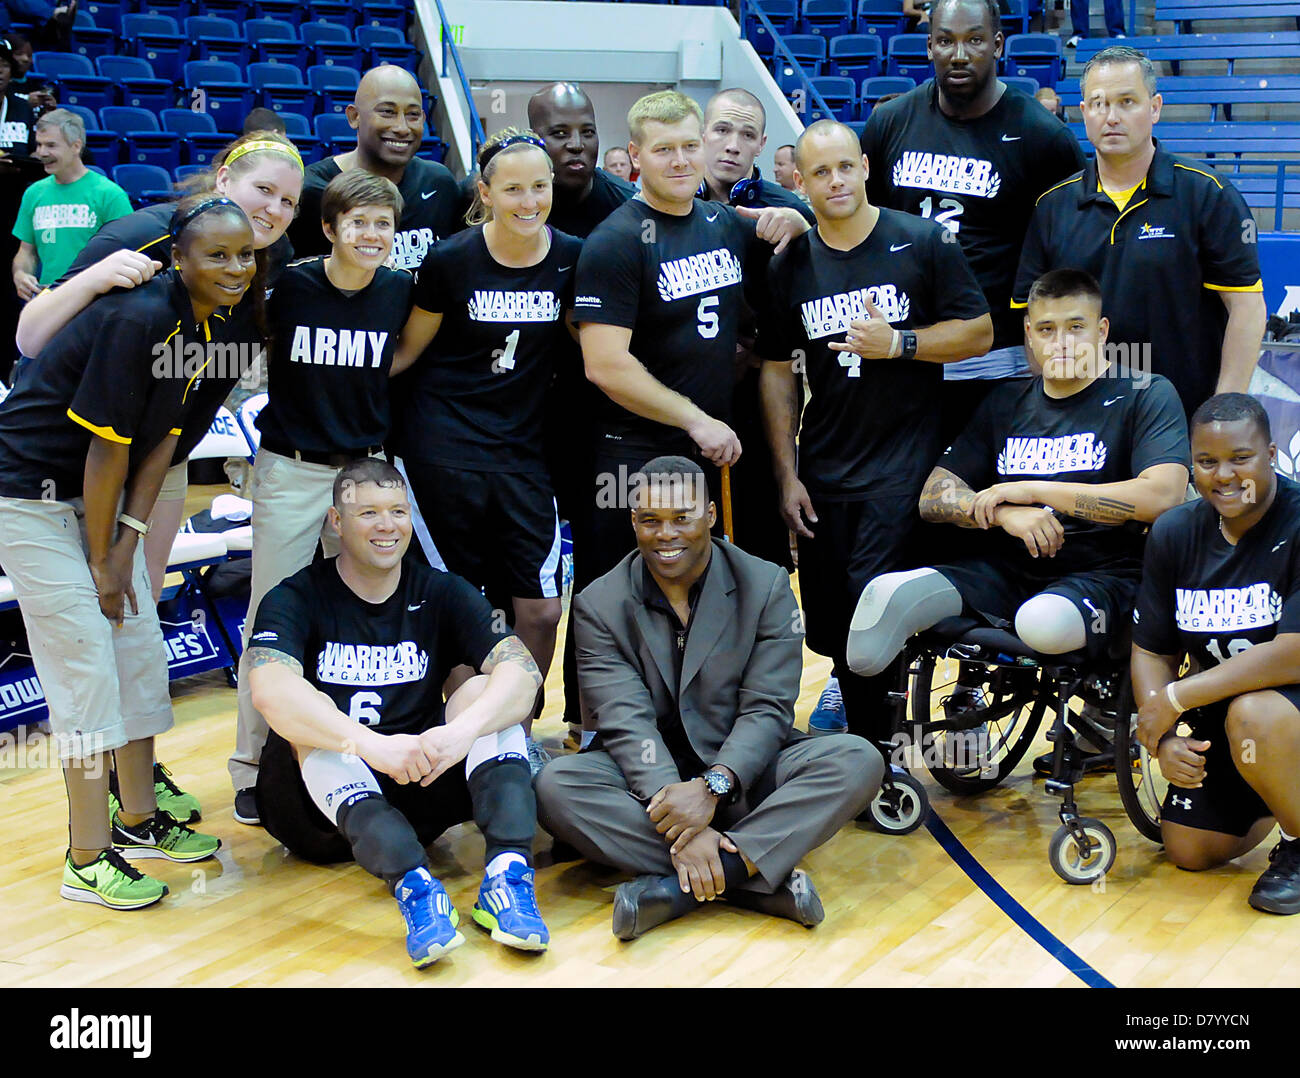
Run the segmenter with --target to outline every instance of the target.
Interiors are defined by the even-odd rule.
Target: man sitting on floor
[[[815,925],[825,916],[816,889],[795,864],[863,810],[879,786],[884,764],[875,747],[848,733],[813,739],[792,730],[802,666],[802,620],[785,571],[709,536],[716,517],[701,467],[684,457],[664,456],[644,464],[633,480],[631,513],[638,549],[575,598],[578,671],[583,703],[595,720],[598,737],[589,751],[550,762],[537,779],[539,817],[546,829],[590,859],[638,875],[614,897],[613,933],[627,941],[720,895],[741,906]]]

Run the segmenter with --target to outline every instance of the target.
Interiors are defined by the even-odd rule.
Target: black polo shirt
[[[1086,270],[1100,282],[1104,298],[1103,313],[1109,320],[1108,346],[1126,346],[1112,357],[1130,367],[1165,375],[1174,385],[1189,415],[1215,391],[1228,315],[1219,292],[1262,292],[1254,219],[1232,184],[1162,150],[1158,141],[1147,176],[1122,212],[1100,187],[1095,158],[1082,171],[1040,196],[1026,235],[1013,293],[1012,307],[1024,307],[1030,287],[1046,271],[1069,267]]]

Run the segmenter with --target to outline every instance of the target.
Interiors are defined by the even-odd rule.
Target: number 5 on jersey
[[[382,705],[382,696],[376,692],[368,691],[357,691],[351,698],[349,705],[349,718],[360,725],[372,727],[378,725],[381,719],[378,705]]]
[[[701,297],[697,310],[698,323],[697,328],[699,334],[702,338],[709,339],[715,338],[719,331],[719,318],[715,309],[719,301],[717,295]]]

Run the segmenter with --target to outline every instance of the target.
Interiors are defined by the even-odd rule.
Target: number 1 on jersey
[[[494,350],[492,354],[492,368],[493,374],[515,369],[515,354],[519,342],[521,330],[517,327],[506,337],[506,348]]]

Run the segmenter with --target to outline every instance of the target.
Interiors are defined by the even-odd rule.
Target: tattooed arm
[[[517,636],[509,636],[496,644],[481,664],[481,669],[488,677],[485,687],[477,699],[457,715],[449,720],[449,724],[466,725],[467,731],[476,730],[476,737],[502,730],[525,721],[532,711],[544,678],[527,648]]]
[[[944,468],[935,466],[926,482],[918,506],[922,519],[931,523],[947,523],[966,528],[978,527],[971,512],[976,493],[958,476]]]
[[[1047,505],[1066,515],[1100,524],[1119,525],[1130,520],[1151,523],[1161,514],[1184,500],[1189,472],[1182,464],[1165,463],[1146,468],[1134,479],[1115,483],[1095,484],[1043,481],[1030,481],[995,485],[976,495],[972,509],[977,526],[986,527],[993,523],[993,514],[998,506],[1007,503],[1023,505]]]
[[[1010,535],[1023,541],[1031,557],[1053,557],[1064,543],[1064,529],[1051,511],[1039,505],[995,504],[988,515],[991,524],[982,524],[974,511],[977,502],[987,491],[977,495],[960,477],[940,466],[932,470],[918,505],[922,518],[933,523],[948,523],[967,528],[998,526]]]

